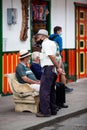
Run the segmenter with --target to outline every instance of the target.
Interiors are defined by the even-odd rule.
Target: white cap
[[[44,35],[48,37],[48,31],[44,29],[40,29],[37,34],[37,35],[41,34],[39,35]]]
[[[20,50],[20,57],[19,58],[21,59],[27,57],[27,56],[31,55],[31,52],[30,54],[28,50]]]

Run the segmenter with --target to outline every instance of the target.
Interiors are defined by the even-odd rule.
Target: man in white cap
[[[29,63],[30,59],[30,55],[32,54],[27,51],[29,50],[21,50],[20,53],[20,58],[19,56],[20,60],[20,63],[17,65],[16,70],[16,75],[17,79],[19,82],[25,84],[23,83],[27,83],[31,84],[31,87],[35,89],[37,90],[35,91],[39,91],[40,87],[40,81],[37,80],[33,73],[30,69],[31,68],[27,67],[27,63]]]
[[[56,103],[56,96],[55,87],[55,83],[57,76],[57,72],[62,73],[62,69],[58,67],[60,66],[59,65],[57,61],[56,63],[56,53],[57,47],[55,43],[54,45],[54,42],[48,39],[48,31],[44,29],[40,29],[37,34],[37,40],[43,41],[42,42],[42,46],[40,59],[41,63],[42,71],[41,79],[40,90],[40,112],[35,116],[40,117],[47,117],[52,115],[56,115],[57,114]]]

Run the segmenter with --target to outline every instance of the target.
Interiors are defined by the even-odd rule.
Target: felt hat
[[[37,34],[38,35],[44,35],[48,37],[48,31],[44,29],[40,29]]]
[[[31,55],[31,52],[30,54],[28,50],[20,50],[19,54],[20,53],[19,59],[20,58],[21,59]]]

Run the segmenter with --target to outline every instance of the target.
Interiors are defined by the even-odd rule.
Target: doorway
[[[80,78],[82,78],[87,77],[87,5],[76,4],[76,23],[75,21],[76,25],[76,73],[77,79]]]
[[[35,38],[35,34],[37,33],[39,29],[47,29],[50,35],[50,0],[43,0],[45,1],[39,0],[32,0],[31,7],[31,47],[32,51],[40,51],[41,49],[40,45],[36,44]]]

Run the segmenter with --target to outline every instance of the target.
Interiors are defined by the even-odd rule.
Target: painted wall
[[[19,0],[3,0],[3,52],[10,51],[17,51],[24,48],[30,49],[30,42],[29,44],[30,40],[30,20],[27,22],[29,22],[28,27],[29,27],[28,32],[28,38],[25,42],[21,42],[19,38],[20,36],[21,27],[22,23],[22,14],[21,5],[21,1]],[[17,24],[12,25],[8,25],[7,22],[7,8],[12,8],[12,7],[17,9]],[[12,1],[13,3],[10,2]],[[30,13],[29,16],[30,18]]]
[[[30,19],[29,17],[29,21],[28,27],[29,25],[28,34],[28,38],[25,42],[21,42],[19,38],[20,36],[21,26],[22,22],[22,18],[21,1],[19,0],[3,0],[3,18],[3,50],[4,52],[9,51],[17,51],[24,48],[30,49]],[[87,4],[87,0],[51,0],[51,29],[51,33],[53,33],[53,27],[57,25],[58,25],[62,26],[63,32],[63,48],[67,48],[67,49],[71,48],[71,49],[75,48],[75,15],[74,2],[85,3]],[[11,5],[11,1],[13,1],[13,8],[16,8],[17,10],[17,24],[13,25],[8,25],[7,22],[7,8],[11,8],[12,4]],[[30,8],[29,11],[30,13]],[[30,14],[29,16],[30,17]]]
[[[51,0],[52,4],[51,2],[51,33],[53,33],[53,30],[54,26],[58,26],[56,25],[62,26],[63,32],[63,48],[67,48],[67,49],[71,48],[71,49],[75,48],[75,11],[74,2],[82,3],[87,4],[87,0]]]

